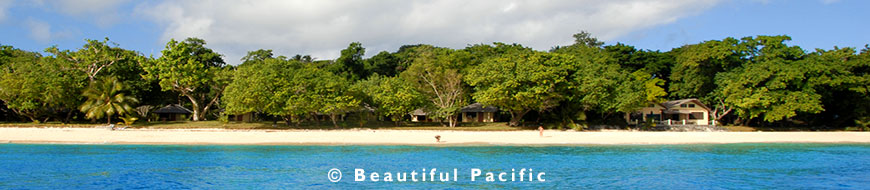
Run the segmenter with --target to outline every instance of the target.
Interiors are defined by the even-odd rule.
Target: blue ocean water
[[[45,144],[0,144],[0,189],[334,189],[385,188],[396,189],[501,189],[505,188],[596,189],[870,189],[870,144],[759,144],[572,146],[527,147],[523,146],[464,146],[460,147],[402,146],[216,146],[194,145],[67,145]],[[384,182],[384,172],[396,173],[429,172],[434,167],[438,173],[458,171],[456,181],[421,181],[421,175],[416,176],[418,181],[400,181]],[[531,169],[535,175],[544,172],[544,181],[499,181],[497,176],[501,172],[518,177],[519,169]],[[328,173],[331,168],[339,169],[343,175],[339,182],[331,182]],[[366,181],[356,181],[354,172],[357,168],[365,170]],[[475,182],[470,180],[471,171],[476,168],[482,172]],[[380,181],[372,182],[370,172],[379,172]],[[493,172],[495,181],[485,181],[485,172]]]

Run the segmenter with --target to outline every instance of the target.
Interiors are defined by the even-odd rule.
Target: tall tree
[[[333,123],[337,127],[338,116],[359,106],[359,102],[349,92],[349,82],[344,78],[310,64],[303,64],[297,61],[269,58],[254,64],[250,64],[239,67],[227,88],[223,100],[226,104],[227,114],[237,114],[251,112],[259,112],[282,117],[288,124],[300,121],[302,116],[317,112],[329,115]]]
[[[95,81],[98,74],[120,61],[127,59],[136,60],[138,55],[135,52],[131,54],[128,52],[118,47],[118,44],[111,42],[106,38],[102,41],[86,39],[86,43],[82,48],[75,52],[67,50],[60,51],[57,47],[49,47],[46,51],[53,54],[59,58],[72,62],[74,67],[86,73],[89,81]]]
[[[317,105],[319,113],[327,114],[335,127],[339,127],[337,122],[339,115],[355,110],[360,107],[360,101],[354,97],[349,89],[351,84],[349,80],[339,76],[326,72],[318,72],[319,70],[310,73],[314,76],[308,75],[306,82],[310,85],[313,96],[314,95],[312,104]]]
[[[724,101],[724,94],[715,91],[721,88],[720,83],[716,81],[716,76],[722,73],[729,72],[738,68],[746,62],[749,56],[747,49],[739,40],[732,38],[726,38],[722,40],[707,41],[697,44],[689,45],[675,49],[670,52],[674,55],[676,61],[671,70],[669,85],[669,89],[670,97],[678,99],[683,98],[697,98],[706,104],[711,106],[713,110],[710,115],[714,120],[719,121],[734,110],[734,105]]]
[[[69,62],[53,57],[42,57],[37,53],[28,52],[13,49],[13,54],[17,54],[11,61],[2,64],[2,72],[0,72],[0,100],[4,101],[7,107],[16,113],[26,117],[35,122],[46,121],[57,113],[68,112],[67,118],[60,118],[67,122],[72,112],[78,105],[81,100],[79,96],[84,83],[87,79],[84,74],[77,70],[66,70],[61,68],[70,68]]]
[[[465,67],[467,60],[462,60],[467,57],[467,53],[444,48],[437,48],[430,46],[416,46],[414,51],[419,52],[413,59],[412,63],[408,69],[400,74],[402,78],[423,93],[432,107],[429,113],[436,118],[442,118],[447,121],[449,127],[455,127],[458,121],[457,114],[466,101],[468,95],[462,80],[463,76],[460,71]]]
[[[552,108],[565,98],[564,90],[568,84],[567,77],[574,58],[566,55],[527,51],[518,51],[508,53],[499,57],[490,59],[471,69],[469,73],[465,78],[471,86],[474,86],[476,91],[473,95],[474,99],[483,104],[499,107],[510,112],[511,116],[509,126],[518,126],[523,116],[531,110],[542,111]]]
[[[221,55],[206,47],[204,40],[195,38],[188,38],[180,42],[173,39],[168,42],[165,50],[161,51],[162,55],[157,61],[150,62],[143,67],[147,73],[144,77],[158,80],[161,87],[164,91],[175,91],[187,98],[191,103],[193,107],[193,121],[203,120],[210,107],[217,102],[227,83],[225,73],[230,71],[223,69],[225,64]]]
[[[376,112],[383,116],[388,117],[398,126],[403,116],[423,106],[425,102],[424,96],[412,86],[405,82],[402,78],[396,77],[383,77],[376,74],[365,80],[357,82],[353,87],[354,91],[362,92],[370,101],[366,102],[377,108]]]
[[[107,78],[102,80],[92,82],[89,86],[82,94],[82,96],[88,99],[78,108],[84,113],[86,118],[93,119],[107,118],[107,124],[111,124],[112,115],[123,115],[130,114],[135,112],[132,105],[138,103],[138,100],[131,96],[127,95],[122,92],[127,89],[121,82],[114,78]]]
[[[568,95],[560,108],[555,109],[563,124],[570,123],[576,118],[586,119],[587,112],[599,113],[602,120],[606,120],[616,113],[633,111],[645,105],[650,101],[656,101],[666,94],[661,87],[664,83],[663,79],[653,77],[643,69],[634,71],[630,68],[623,68],[618,63],[619,58],[608,54],[603,48],[578,44],[554,48],[551,52],[572,55],[576,60],[569,78],[571,85],[564,94]]]
[[[366,76],[377,74],[377,75],[386,76],[392,77],[397,75],[399,71],[398,70],[399,61],[396,56],[386,51],[382,51],[376,55],[366,60],[365,71]]]
[[[300,108],[293,105],[304,105],[302,104],[290,103],[294,98],[293,93],[303,92],[305,90],[294,87],[293,83],[300,81],[291,80],[300,66],[302,65],[279,59],[270,58],[263,60],[259,60],[251,61],[256,63],[243,65],[239,66],[233,74],[233,80],[227,87],[222,99],[225,104],[226,113],[231,114],[241,114],[251,112],[258,112],[272,115],[285,117],[289,124],[292,116],[303,115],[313,108],[313,106]]]
[[[751,58],[740,68],[717,76],[717,83],[722,86],[717,92],[723,96],[723,101],[728,104],[733,105],[739,116],[747,121],[760,117],[769,123],[792,117],[799,112],[817,113],[823,110],[821,102],[821,95],[816,93],[814,85],[810,81],[809,75],[815,68],[808,67],[801,60],[805,53],[800,47],[786,45],[785,41],[792,39],[787,36],[759,36],[755,38],[747,37],[741,40]]]
[[[662,79],[668,78],[670,74],[670,68],[675,60],[671,54],[663,53],[658,51],[640,50],[635,49],[633,46],[617,43],[617,44],[604,47],[604,52],[613,58],[615,62],[625,69],[632,72],[641,70],[652,75],[651,77]]]
[[[310,63],[315,61],[314,58],[309,55],[303,55],[305,56],[298,54],[294,56],[290,59],[297,61],[305,63]]]
[[[251,51],[248,52],[247,55],[241,58],[242,64],[245,64],[252,61],[261,61],[269,58],[273,58],[273,55],[272,50],[268,50],[260,49],[259,50]]]
[[[365,48],[362,47],[361,43],[357,42],[353,42],[345,49],[341,50],[341,56],[332,64],[328,66],[328,70],[338,75],[343,76],[349,80],[354,81],[365,78],[365,63],[363,57],[365,53]]]
[[[601,41],[600,41],[596,38],[590,33],[586,31],[582,31],[579,33],[577,33],[572,36],[575,38],[575,44],[590,47],[600,47],[605,43]]]

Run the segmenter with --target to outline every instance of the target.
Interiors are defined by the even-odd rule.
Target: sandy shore
[[[516,145],[571,145],[594,144],[655,144],[734,143],[870,143],[870,133],[866,132],[629,132],[625,131],[603,132],[581,132],[546,130],[543,138],[535,131],[473,132],[465,131],[427,131],[389,130],[235,130],[209,129],[192,129],[155,130],[149,129],[112,131],[107,129],[87,128],[0,128],[0,143],[61,143],[84,144],[284,144],[367,145],[456,145],[477,144]],[[435,143],[434,135],[441,135],[441,143]]]

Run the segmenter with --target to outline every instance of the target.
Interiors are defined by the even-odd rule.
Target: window
[[[702,119],[704,118],[703,115],[705,113],[701,112],[693,112],[687,116],[689,116],[689,119]]]
[[[647,120],[657,121],[661,120],[661,115],[659,114],[647,114],[646,116]]]
[[[683,108],[694,108],[695,106],[695,104],[688,103],[686,104],[681,104],[680,107]]]
[[[642,114],[638,113],[633,113],[629,115],[629,120],[632,121],[636,121],[641,120],[643,119]]]
[[[470,112],[466,113],[467,117],[472,118],[473,118],[477,117],[477,113],[475,112]]]

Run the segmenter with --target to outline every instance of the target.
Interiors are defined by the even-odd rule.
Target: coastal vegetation
[[[867,129],[870,115],[870,46],[807,50],[789,44],[790,36],[760,36],[714,40],[685,45],[665,52],[639,49],[622,43],[607,45],[586,32],[575,34],[575,43],[540,51],[517,44],[496,43],[470,45],[460,50],[423,44],[402,46],[395,52],[382,51],[368,58],[362,43],[352,42],[336,60],[317,60],[308,55],[281,56],[264,49],[250,51],[238,66],[226,64],[224,56],[208,48],[206,41],[195,38],[169,41],[159,57],[125,49],[107,39],[89,40],[79,49],[65,51],[51,46],[43,52],[32,52],[5,45],[0,46],[0,117],[5,122],[28,122],[97,123],[96,119],[135,121],[157,121],[161,118],[153,111],[167,105],[178,105],[193,112],[187,120],[226,124],[232,119],[248,113],[251,125],[273,128],[320,128],[326,120],[330,128],[388,126],[415,126],[407,116],[418,109],[443,126],[453,127],[472,124],[460,123],[460,108],[473,103],[498,107],[507,127],[542,124],[555,127],[576,128],[591,125],[625,126],[623,115],[655,102],[677,99],[696,98],[711,108],[710,118],[721,124],[772,128]]]

